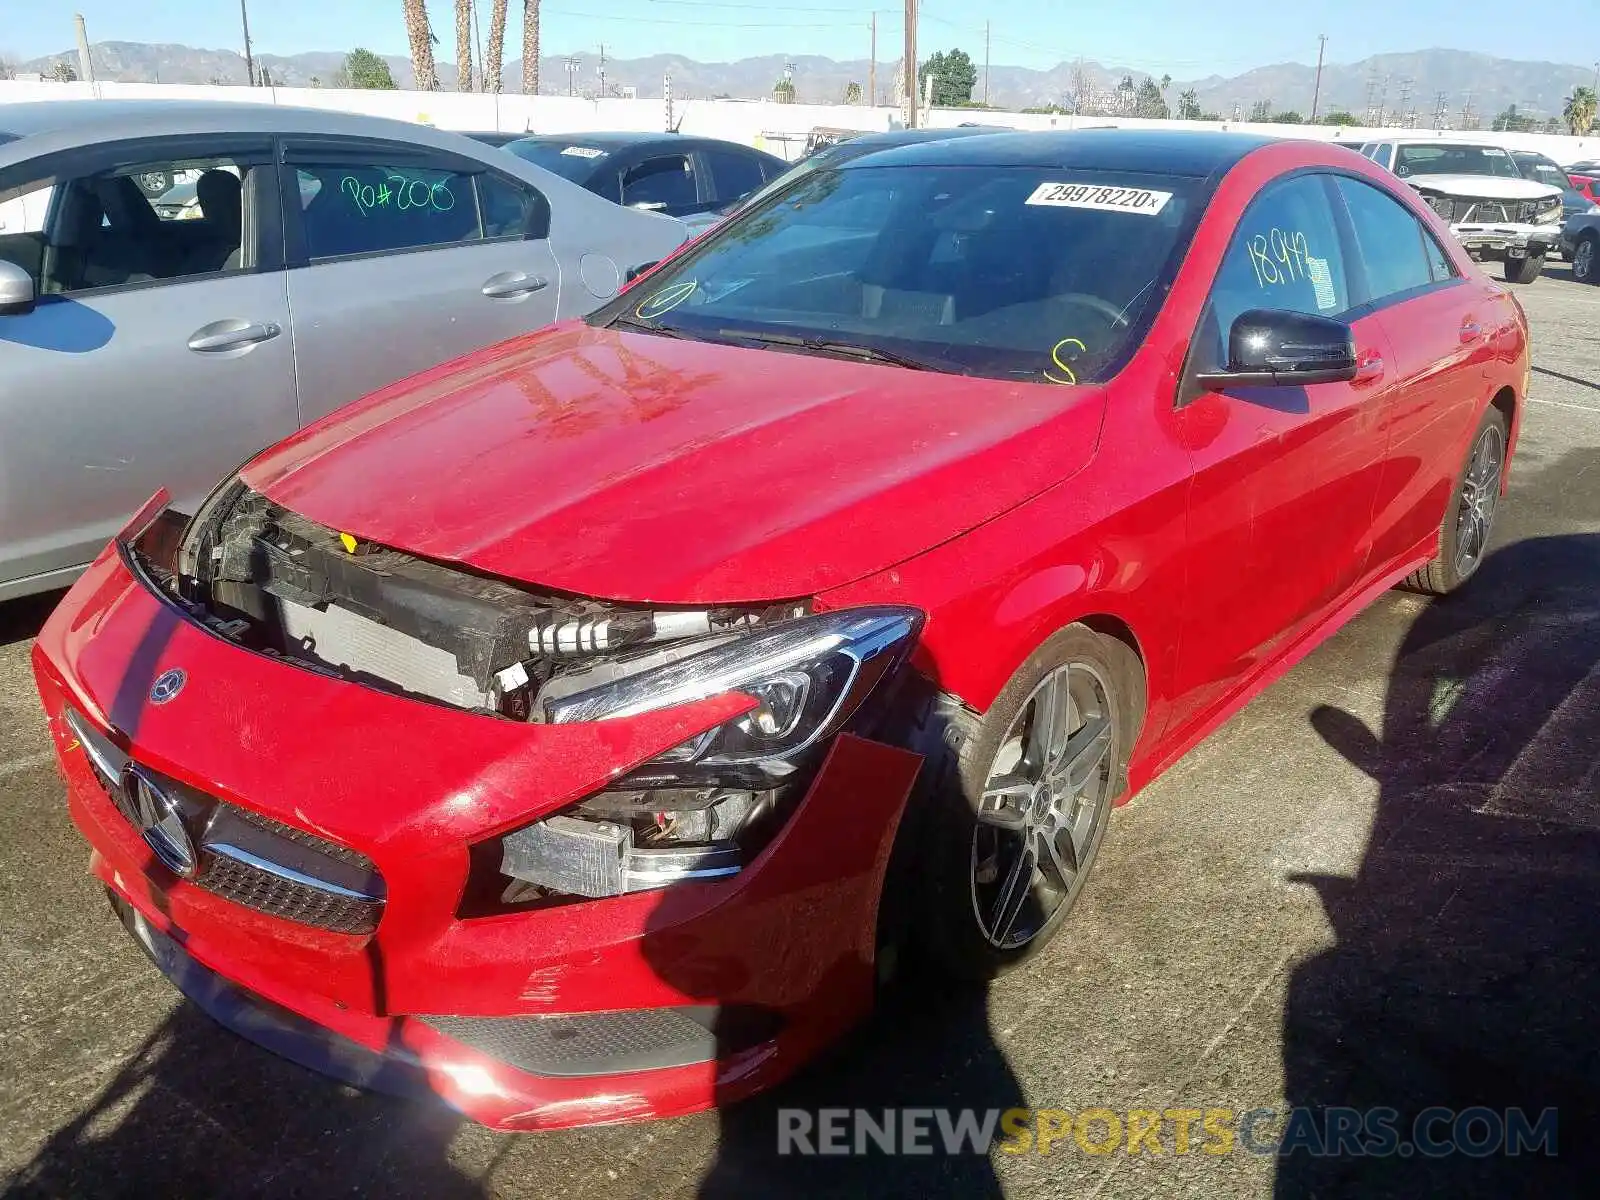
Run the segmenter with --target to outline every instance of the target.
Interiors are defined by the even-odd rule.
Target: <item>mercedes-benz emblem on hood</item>
[[[157,705],[165,704],[176,697],[181,692],[187,680],[186,672],[180,668],[172,668],[161,673],[154,681],[149,692],[150,701]]]

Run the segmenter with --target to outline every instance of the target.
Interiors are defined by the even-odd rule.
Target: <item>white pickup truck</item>
[[[1421,194],[1475,259],[1503,262],[1507,282],[1530,283],[1541,273],[1546,255],[1559,247],[1561,232],[1562,192],[1557,188],[1522,177],[1508,150],[1492,144],[1431,138],[1394,139],[1369,142],[1360,147],[1360,153],[1394,172]]]

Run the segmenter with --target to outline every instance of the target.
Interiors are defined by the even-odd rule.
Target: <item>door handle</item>
[[[1468,320],[1461,325],[1460,332],[1460,343],[1469,344],[1480,339],[1483,335],[1482,325],[1473,320]]]
[[[203,353],[211,353],[244,348],[277,337],[282,331],[278,323],[245,323],[233,320],[210,323],[196,331],[188,340],[187,345],[190,350]]]
[[[541,276],[530,276],[521,272],[505,272],[490,277],[481,288],[481,293],[488,298],[513,298],[528,295],[545,288],[549,282]]]
[[[1386,366],[1385,361],[1380,355],[1369,355],[1358,363],[1353,383],[1362,384],[1375,382],[1382,378]]]

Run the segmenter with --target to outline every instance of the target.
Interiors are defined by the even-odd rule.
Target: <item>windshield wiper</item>
[[[638,316],[631,312],[625,311],[608,322],[607,328],[627,328],[674,338],[682,338],[686,336],[682,331]]]
[[[935,371],[943,369],[935,364],[871,346],[821,338],[775,333],[730,329],[718,330],[718,335],[733,340],[741,340],[792,348],[804,351],[848,357],[914,370]]]

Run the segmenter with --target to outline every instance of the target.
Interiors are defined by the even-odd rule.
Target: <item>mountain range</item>
[[[1557,115],[1572,88],[1594,82],[1595,69],[1579,65],[1515,60],[1447,48],[1377,55],[1354,63],[1330,63],[1324,69],[1319,107],[1322,113],[1343,109],[1361,118],[1371,104],[1380,104],[1392,118],[1414,112],[1428,126],[1439,104],[1455,120],[1467,104],[1484,123],[1509,105],[1539,116]],[[838,103],[850,83],[868,86],[869,62],[812,56],[758,56],[725,63],[703,63],[683,56],[666,54],[605,61],[606,89],[633,88],[640,97],[660,97],[663,77],[670,73],[675,98],[768,97],[788,64],[791,68],[799,102]],[[90,48],[97,78],[135,82],[243,84],[247,75],[243,58],[235,52],[168,44],[99,41]],[[1246,116],[1258,102],[1266,101],[1274,111],[1310,111],[1315,68],[1295,62],[1259,67],[1239,75],[1171,81],[1165,96],[1175,109],[1179,92],[1193,89],[1203,111]],[[1063,102],[1085,80],[1097,93],[1109,93],[1125,75],[1140,83],[1146,74],[1086,60],[1042,70],[996,65],[989,71],[988,99],[996,107],[1012,109]],[[290,55],[256,55],[276,83],[288,86],[329,85],[343,64],[343,52],[314,51]],[[547,94],[566,94],[569,80],[566,55],[541,58],[541,90]],[[600,82],[598,56],[578,53],[571,86],[580,94],[594,95]],[[16,71],[48,74],[59,59],[76,69],[76,52],[65,52],[11,65]],[[879,98],[886,103],[895,83],[896,62],[877,64]],[[399,87],[412,86],[410,60],[392,55],[387,60]],[[521,61],[508,63],[502,77],[506,92],[521,91]],[[456,75],[454,64],[438,63],[439,80],[453,86]],[[985,85],[981,73],[974,99],[983,99]]]

